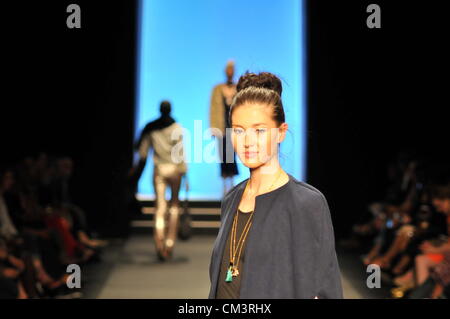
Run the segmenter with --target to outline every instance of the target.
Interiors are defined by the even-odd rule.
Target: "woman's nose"
[[[246,148],[253,146],[255,144],[256,140],[256,134],[255,132],[251,130],[247,130],[245,133],[245,138],[244,143]]]

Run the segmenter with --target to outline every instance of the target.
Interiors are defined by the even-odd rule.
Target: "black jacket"
[[[253,223],[246,240],[245,254],[246,256],[240,290],[240,299],[265,298],[326,298],[343,298],[339,266],[335,250],[334,233],[328,205],[326,200],[322,193],[313,187],[296,179],[289,174],[289,182],[270,192],[256,196]],[[231,189],[225,196],[221,204],[221,226],[213,249],[210,266],[210,275],[211,285],[209,298],[215,298],[217,285],[223,252],[234,214],[239,204],[248,178]]]

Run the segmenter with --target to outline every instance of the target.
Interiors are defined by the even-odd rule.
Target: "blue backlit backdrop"
[[[235,61],[235,81],[247,70],[254,72],[268,71],[277,74],[283,81],[283,100],[289,131],[282,145],[280,163],[285,170],[300,180],[304,180],[306,169],[306,135],[304,9],[302,1],[290,0],[277,1],[261,0],[193,0],[189,1],[175,0],[140,0],[138,7],[138,40],[135,138],[137,138],[145,125],[159,116],[159,104],[164,98],[172,102],[172,116],[191,134],[191,142],[186,144],[189,171],[187,175],[190,186],[189,198],[193,200],[220,200],[222,196],[222,182],[219,163],[194,162],[194,147],[211,145],[214,141],[205,133],[209,126],[209,103],[213,86],[225,81],[224,69],[227,61],[231,59]],[[154,199],[152,180],[153,166],[150,152],[148,161],[138,185],[138,199]],[[240,174],[235,177],[235,184],[249,177],[249,172],[236,155]],[[194,141],[194,123],[203,134]],[[184,188],[179,195],[184,198]]]

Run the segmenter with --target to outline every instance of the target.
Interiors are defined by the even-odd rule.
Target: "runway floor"
[[[175,248],[173,261],[162,263],[157,259],[151,233],[148,234],[134,234],[127,239],[112,240],[103,252],[101,262],[87,265],[82,268],[82,284],[83,298],[92,299],[96,298],[103,299],[113,298],[124,299],[202,299],[208,297],[209,287],[209,265],[211,253],[215,237],[210,235],[196,235],[186,242],[178,241]],[[386,288],[367,288],[366,283],[367,273],[358,258],[359,254],[338,247],[337,250],[340,267],[345,298],[360,299],[386,298]]]

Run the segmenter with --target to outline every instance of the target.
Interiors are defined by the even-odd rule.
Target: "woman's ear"
[[[288,128],[288,124],[286,123],[282,123],[279,128],[278,133],[278,138],[277,143],[281,143],[284,139],[286,134],[286,132]]]

